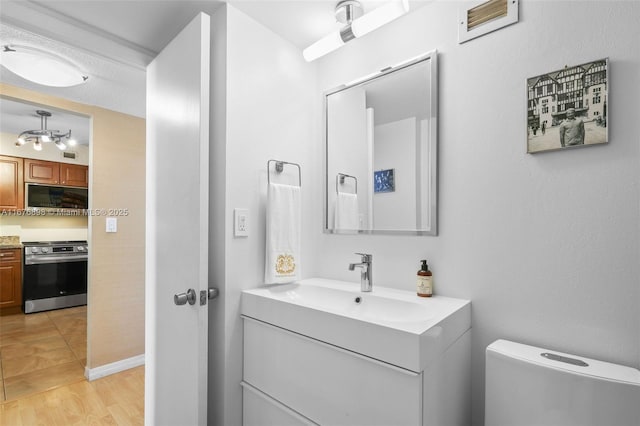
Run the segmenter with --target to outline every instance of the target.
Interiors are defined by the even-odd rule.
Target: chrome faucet
[[[361,292],[371,292],[373,283],[372,274],[372,254],[356,253],[361,256],[361,263],[349,263],[349,270],[352,271],[357,267],[361,268]]]

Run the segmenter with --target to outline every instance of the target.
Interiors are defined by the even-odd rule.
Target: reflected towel
[[[339,192],[336,197],[335,220],[334,224],[336,229],[343,230],[357,230],[360,228],[359,223],[359,211],[357,194]]]
[[[268,193],[266,211],[266,243],[265,284],[293,282],[301,278],[300,270],[301,214],[301,187],[271,183],[268,186]]]

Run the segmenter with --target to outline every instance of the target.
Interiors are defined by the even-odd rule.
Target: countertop
[[[0,249],[20,249],[24,246],[20,243],[20,237],[18,236],[0,236]]]

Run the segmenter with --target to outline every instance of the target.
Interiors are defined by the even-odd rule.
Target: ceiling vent
[[[66,152],[62,152],[62,154],[63,158],[70,159],[76,159],[76,154],[75,152],[65,151]]]
[[[465,2],[459,7],[459,43],[463,43],[472,39],[512,24],[518,22],[518,4],[519,0],[487,0],[483,1]]]

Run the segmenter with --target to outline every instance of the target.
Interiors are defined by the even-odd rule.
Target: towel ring
[[[267,163],[267,172],[268,184],[270,184],[270,163],[275,162],[275,171],[278,173],[282,173],[284,169],[284,164],[296,166],[298,169],[299,187],[301,187],[301,169],[300,165],[296,163],[279,160],[270,159]]]
[[[355,194],[357,195],[358,191],[357,189],[358,183],[357,178],[354,176],[342,173],[337,173],[336,178],[336,193],[339,193],[338,182],[341,184],[344,184],[345,180],[346,177],[354,179],[355,183]]]

